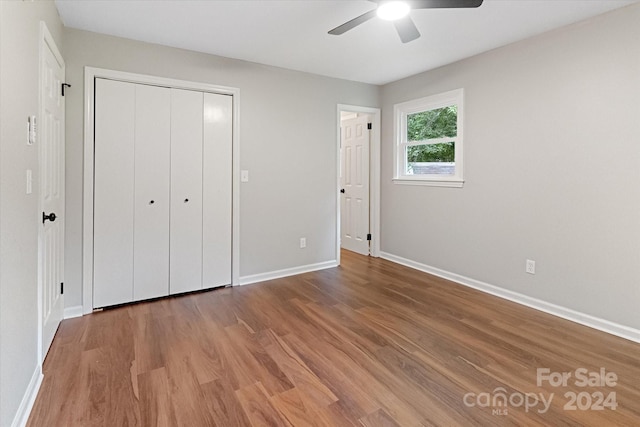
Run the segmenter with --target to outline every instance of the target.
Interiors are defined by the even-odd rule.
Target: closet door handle
[[[184,199],[184,203],[186,203],[190,201],[188,200],[190,199],[186,198]]]
[[[154,200],[150,200],[149,205],[151,205],[155,203],[155,201]]]

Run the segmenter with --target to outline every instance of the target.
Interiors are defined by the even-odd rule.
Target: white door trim
[[[340,130],[341,116],[341,112],[354,112],[367,114],[371,115],[372,121],[372,133],[370,141],[370,231],[372,235],[370,250],[370,255],[374,257],[380,257],[380,144],[381,110],[377,108],[339,104],[338,103],[336,115],[336,145],[337,149],[336,162],[337,166],[336,183],[336,203],[337,207],[336,216],[336,259],[339,266],[340,262],[340,195],[340,145],[341,135]]]
[[[42,270],[43,266],[42,253],[42,235],[43,229],[40,222],[41,219],[40,214],[43,210],[43,206],[41,194],[42,188],[38,184],[38,210],[37,214],[38,222],[38,267],[37,290],[38,302],[37,300],[38,312],[38,340],[37,347],[39,368],[41,372],[43,362],[46,356],[46,352],[43,345],[44,323],[43,311],[44,305],[44,283],[42,279]],[[49,49],[59,63],[65,70],[65,62],[45,22],[40,20],[39,55],[39,65],[38,74],[39,78],[38,109],[37,123],[41,125],[45,113],[44,96],[42,84],[43,60],[45,53],[45,49]],[[40,166],[42,162],[42,146],[40,137],[38,134],[36,142],[38,149],[38,182],[41,182],[40,175],[42,172]],[[62,139],[64,142],[65,136],[64,116],[63,114],[62,133]],[[61,296],[63,303],[64,309],[64,295]],[[59,220],[65,221],[64,215]],[[36,126],[39,131],[41,126]]]
[[[103,78],[135,83],[146,84],[224,94],[233,96],[232,177],[232,282],[234,286],[239,284],[239,241],[240,231],[239,220],[240,162],[239,155],[240,151],[239,118],[240,90],[237,88],[132,73],[91,67],[85,67],[84,92],[85,107],[84,105],[84,154],[83,227],[83,257],[82,261],[83,271],[82,295],[83,307],[83,314],[91,313],[93,309],[93,228],[94,144],[94,86],[95,78]]]

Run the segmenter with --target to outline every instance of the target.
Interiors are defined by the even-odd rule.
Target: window
[[[395,149],[395,174],[394,179],[395,183],[457,187],[462,187],[463,181],[463,88],[441,94],[401,103],[394,106],[396,144]]]

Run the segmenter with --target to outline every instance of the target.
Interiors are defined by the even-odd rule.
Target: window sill
[[[394,184],[407,185],[428,186],[441,187],[462,188],[464,184],[464,180],[458,179],[437,179],[415,178],[394,178],[393,180]]]

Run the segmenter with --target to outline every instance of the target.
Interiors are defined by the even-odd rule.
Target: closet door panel
[[[203,93],[194,91],[171,89],[171,200],[170,223],[170,293],[173,294],[202,289],[202,162],[203,110]]]
[[[169,295],[169,242],[170,182],[170,142],[171,94],[168,88],[137,84],[136,89],[135,122],[135,190],[134,241],[134,277],[133,300],[142,300]]]
[[[134,178],[134,146],[135,88],[134,84],[101,79],[96,79],[95,88],[95,129],[94,200],[94,272],[93,307],[97,308],[132,301],[133,292]]]
[[[232,96],[204,93],[203,178],[203,214],[205,219],[203,223],[203,287],[208,288],[231,284],[231,274],[232,262],[231,258],[232,240],[232,106]]]

